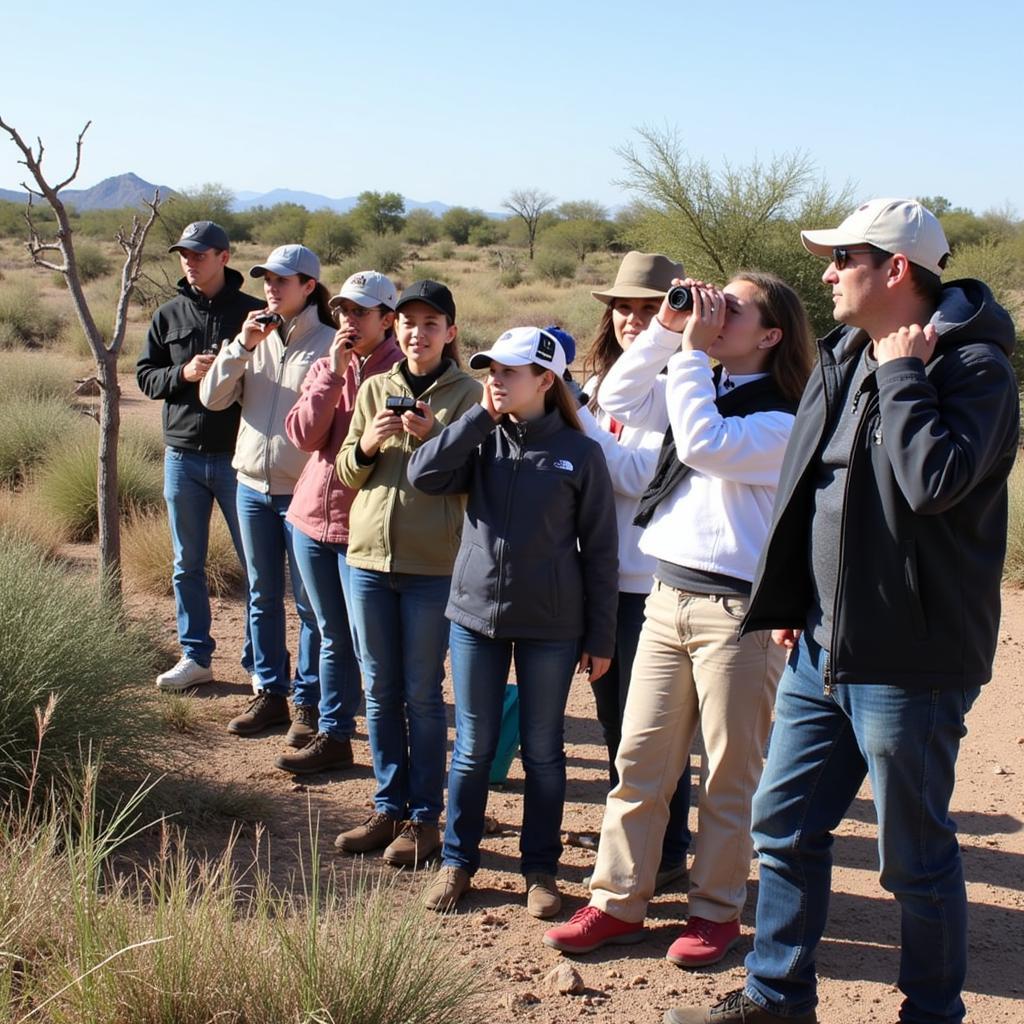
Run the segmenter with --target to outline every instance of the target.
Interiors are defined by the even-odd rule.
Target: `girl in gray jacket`
[[[469,498],[446,614],[451,622],[450,646],[456,713],[456,738],[448,782],[448,809],[441,870],[424,899],[430,909],[449,910],[467,890],[479,863],[490,768],[499,738],[505,685],[513,656],[518,680],[525,789],[524,816],[520,846],[530,914],[549,918],[561,908],[555,878],[561,850],[560,833],[566,781],[563,729],[565,705],[575,668],[597,679],[607,668],[614,648],[617,595],[617,531],[611,483],[601,448],[582,433],[574,404],[562,380],[566,356],[553,336],[532,326],[506,331],[489,351],[472,356],[471,367],[490,369],[481,403],[422,446],[411,458],[408,474],[413,485],[430,494],[465,493]]]

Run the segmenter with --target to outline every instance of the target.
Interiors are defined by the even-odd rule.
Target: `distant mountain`
[[[116,209],[139,206],[144,200],[152,197],[157,186],[147,182],[134,173],[130,172],[109,178],[88,189],[64,189],[61,194],[63,201],[79,211],[103,209]],[[26,197],[25,191],[0,189],[0,199],[24,204]],[[162,199],[166,198],[175,191],[167,186],[159,186]]]
[[[347,212],[356,206],[358,200],[357,196],[335,198],[309,192],[278,188],[265,193],[256,193],[249,191],[240,191],[235,194],[234,211],[241,212],[260,206],[268,208],[279,203],[294,203],[312,211],[323,209],[328,209],[341,213]],[[438,201],[422,202],[405,198],[405,207],[407,212],[416,209],[427,209],[439,216],[452,207]]]

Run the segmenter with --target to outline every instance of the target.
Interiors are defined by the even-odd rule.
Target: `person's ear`
[[[555,378],[553,371],[549,370],[545,370],[539,378],[539,386],[538,390],[542,393],[549,391],[554,386]]]
[[[396,313],[393,311],[388,311],[382,315],[382,320],[381,318],[382,325],[385,330],[392,328],[395,323],[396,317]]]
[[[456,340],[458,333],[458,326],[453,323],[448,327],[446,335],[446,343],[451,343]]]
[[[896,253],[891,257],[886,284],[891,287],[902,283],[910,276],[910,261],[903,253]]]
[[[222,267],[226,266],[228,264],[230,257],[230,250],[221,250],[217,252],[217,257]]]
[[[767,350],[777,345],[782,340],[782,330],[779,328],[771,328],[766,333],[756,347],[761,350]]]

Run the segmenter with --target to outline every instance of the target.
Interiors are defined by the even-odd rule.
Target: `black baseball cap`
[[[185,249],[196,252],[205,252],[211,249],[228,250],[230,245],[227,233],[221,226],[211,221],[206,220],[190,223],[183,229],[181,237],[177,243],[168,248],[168,252],[173,252]]]
[[[403,305],[415,301],[423,302],[446,315],[453,324],[456,319],[456,306],[452,293],[448,287],[438,282],[431,280],[423,280],[414,283],[405,289],[400,296],[395,307],[396,311],[400,311]]]

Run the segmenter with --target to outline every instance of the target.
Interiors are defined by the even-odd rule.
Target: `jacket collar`
[[[516,444],[525,444],[532,443],[549,436],[564,428],[566,424],[559,411],[555,409],[537,419],[518,423],[505,416],[499,421],[499,428]]]

